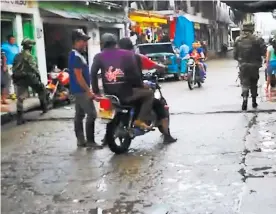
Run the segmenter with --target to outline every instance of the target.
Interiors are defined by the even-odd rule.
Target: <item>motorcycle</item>
[[[68,69],[66,68],[62,70],[61,70],[56,67],[49,73],[48,78],[48,83],[46,87],[48,94],[49,103],[50,107],[54,107],[57,103],[67,102],[69,104],[73,101],[74,97],[70,94],[69,87],[69,76]]]
[[[202,83],[204,83],[204,80],[201,74],[199,73],[201,72],[198,65],[196,63],[195,59],[192,57],[191,56],[188,60],[187,65],[187,73],[188,71],[187,78],[188,86],[190,90],[193,90],[195,85],[197,84],[199,88],[200,86],[201,88]]]
[[[154,131],[154,128],[151,130],[143,130],[134,126],[133,123],[137,116],[139,109],[139,104],[127,105],[121,104],[119,98],[113,95],[106,95],[103,97],[99,98],[99,110],[98,115],[101,119],[107,123],[107,128],[105,140],[111,151],[117,154],[121,154],[127,152],[130,146],[131,142],[134,138],[145,134],[151,131]],[[165,99],[161,91],[161,87],[158,82],[158,77],[156,74],[156,70],[152,70],[143,74],[144,84],[146,84],[150,89],[154,91],[155,98],[160,100],[164,105],[169,118],[169,108]],[[148,119],[147,124],[152,126],[157,127],[162,134],[164,133],[160,121],[159,122],[153,110],[151,115]]]

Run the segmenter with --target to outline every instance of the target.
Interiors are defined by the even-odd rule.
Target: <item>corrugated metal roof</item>
[[[121,23],[129,21],[127,20],[129,19],[125,18],[122,16],[111,14],[92,14],[80,13],[62,10],[46,9],[43,8],[42,10],[49,12],[62,17],[70,19],[85,20],[93,22],[115,23]]]

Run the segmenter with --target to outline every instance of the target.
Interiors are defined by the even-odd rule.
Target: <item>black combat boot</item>
[[[177,141],[177,139],[172,137],[170,134],[164,134],[164,138],[163,142],[164,144],[168,144],[173,143]]]
[[[248,100],[248,98],[247,97],[243,97],[242,110],[245,111],[247,110]]]
[[[252,97],[252,106],[253,108],[257,108],[258,106],[258,104],[256,100],[256,97]]]
[[[86,132],[86,139],[87,137],[86,147],[88,147],[97,149],[101,149],[104,147],[100,145],[95,142],[95,135],[94,137],[95,129],[95,121],[92,122],[86,122],[86,128],[85,126]]]
[[[48,109],[48,105],[46,101],[42,100],[40,100],[40,107],[42,111],[43,115],[45,113],[47,113]]]
[[[83,139],[77,139],[77,147],[85,147],[86,145],[86,141]]]
[[[16,116],[17,118],[17,125],[21,125],[25,123],[26,122],[23,117],[23,112],[22,111],[18,111]]]

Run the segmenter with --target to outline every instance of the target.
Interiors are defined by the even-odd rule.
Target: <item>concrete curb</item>
[[[11,111],[13,112],[9,112],[1,114],[1,125],[3,125],[14,120],[16,118],[17,112],[15,111]],[[24,113],[25,113],[38,109],[40,105],[38,104],[34,105],[28,107],[24,109]]]

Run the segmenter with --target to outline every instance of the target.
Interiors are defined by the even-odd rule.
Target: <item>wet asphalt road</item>
[[[276,103],[267,103],[261,95],[259,110],[246,113],[240,111],[240,89],[235,82],[237,76],[236,63],[230,60],[210,61],[206,83],[202,88],[189,91],[186,81],[163,83],[163,92],[169,103],[171,111],[171,128],[173,135],[179,139],[177,143],[167,146],[163,146],[161,136],[157,131],[135,139],[128,154],[117,156],[110,152],[108,148],[97,150],[77,149],[72,122],[74,111],[73,107],[55,109],[43,116],[36,112],[28,113],[27,118],[32,121],[23,126],[17,128],[13,122],[2,127],[2,149],[1,154],[2,214],[33,214],[44,213],[55,214],[92,213],[97,206],[103,208],[105,213],[134,213],[157,214],[173,213],[184,214],[272,214],[276,213],[276,114],[268,110],[275,109]],[[105,126],[97,121],[97,139],[99,143],[104,134]],[[263,83],[263,72],[261,78]]]

